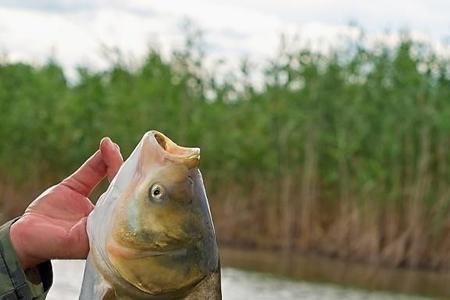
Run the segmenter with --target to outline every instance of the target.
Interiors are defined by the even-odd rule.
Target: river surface
[[[450,299],[446,293],[450,284],[448,274],[441,274],[421,272],[378,270],[378,276],[369,270],[364,273],[358,267],[352,266],[347,263],[338,263],[320,259],[307,257],[299,257],[295,260],[290,260],[289,268],[279,267],[284,264],[279,254],[273,254],[254,252],[245,252],[233,250],[224,250],[222,254],[222,260],[227,266],[222,269],[222,287],[224,300],[245,300],[249,299],[272,300],[339,300],[343,299],[354,300],[379,300],[383,299],[402,300]],[[84,261],[53,261],[54,273],[54,284],[47,299],[52,300],[66,300],[78,299],[84,268]],[[328,275],[322,275],[323,267],[328,265]],[[428,294],[428,296],[418,296],[410,293]],[[377,290],[377,288],[392,290],[390,292]],[[438,285],[428,285],[428,280]],[[417,287],[424,284],[426,285],[421,289]],[[384,277],[380,279],[376,276]]]

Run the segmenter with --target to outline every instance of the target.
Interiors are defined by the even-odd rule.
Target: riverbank
[[[207,185],[214,220],[219,240],[222,244],[233,247],[313,254],[348,261],[383,267],[441,271],[450,271],[450,221],[445,204],[446,199],[442,198],[432,206],[416,201],[413,194],[398,201],[386,202],[384,196],[379,194],[365,195],[369,198],[360,199],[353,193],[342,199],[327,198],[328,191],[315,187],[314,193],[304,192],[310,188],[303,176],[290,176],[286,179],[281,178],[271,181],[267,178],[260,177],[225,186],[218,181],[208,180]]]
[[[221,257],[223,265],[252,271],[269,273],[299,281],[331,283],[346,287],[358,288],[370,291],[384,291],[403,294],[427,296],[439,299],[450,299],[450,291],[449,287],[450,277],[450,272],[441,272],[375,267],[371,265],[347,262],[315,255],[288,254],[275,251],[247,250],[225,247],[221,247]]]

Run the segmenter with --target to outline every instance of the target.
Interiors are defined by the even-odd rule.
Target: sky
[[[144,56],[149,47],[157,47],[166,53],[182,45],[186,34],[185,24],[187,19],[203,32],[207,53],[213,58],[222,58],[237,62],[244,56],[257,61],[276,55],[282,34],[300,43],[321,47],[338,44],[348,37],[356,39],[359,35],[359,30],[351,24],[356,24],[365,30],[367,36],[373,40],[395,40],[399,32],[407,29],[413,37],[430,43],[443,53],[450,53],[450,0],[379,0],[375,1],[353,0],[200,0],[47,0],[0,0],[0,55],[11,61],[22,61],[40,64],[52,57],[62,64],[68,73],[74,72],[76,66],[82,65],[98,69],[105,68],[111,63],[104,49],[117,49],[126,56],[138,60]]]

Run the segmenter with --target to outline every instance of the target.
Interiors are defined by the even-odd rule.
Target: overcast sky
[[[100,68],[108,65],[102,54],[102,46],[119,48],[124,54],[137,58],[144,54],[149,45],[157,45],[165,51],[180,45],[183,35],[180,24],[188,17],[204,31],[210,55],[234,59],[245,56],[257,59],[267,57],[275,53],[282,32],[291,36],[298,35],[304,41],[337,42],[344,36],[355,36],[355,29],[349,26],[350,21],[356,23],[366,30],[370,37],[380,37],[389,29],[392,33],[407,28],[416,37],[430,41],[447,50],[450,38],[450,0],[380,0],[374,1],[352,0],[231,0],[224,1],[214,0],[69,0],[0,0],[0,52],[6,54],[10,60],[41,62],[53,56],[69,70],[79,64]]]

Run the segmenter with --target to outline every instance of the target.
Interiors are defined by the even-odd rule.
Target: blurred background
[[[203,171],[222,254],[224,299],[416,299],[420,297],[450,299],[450,23],[450,2],[443,0],[381,1],[327,0],[154,1],[96,0],[0,0],[0,219],[4,221],[20,214],[34,197],[78,167],[97,147],[102,136],[109,136],[120,145],[124,156],[128,156],[146,130],[161,130],[179,144],[201,147]],[[77,299],[83,266],[81,262],[55,262],[55,285],[48,299]],[[105,187],[103,183],[92,198],[94,202]]]

